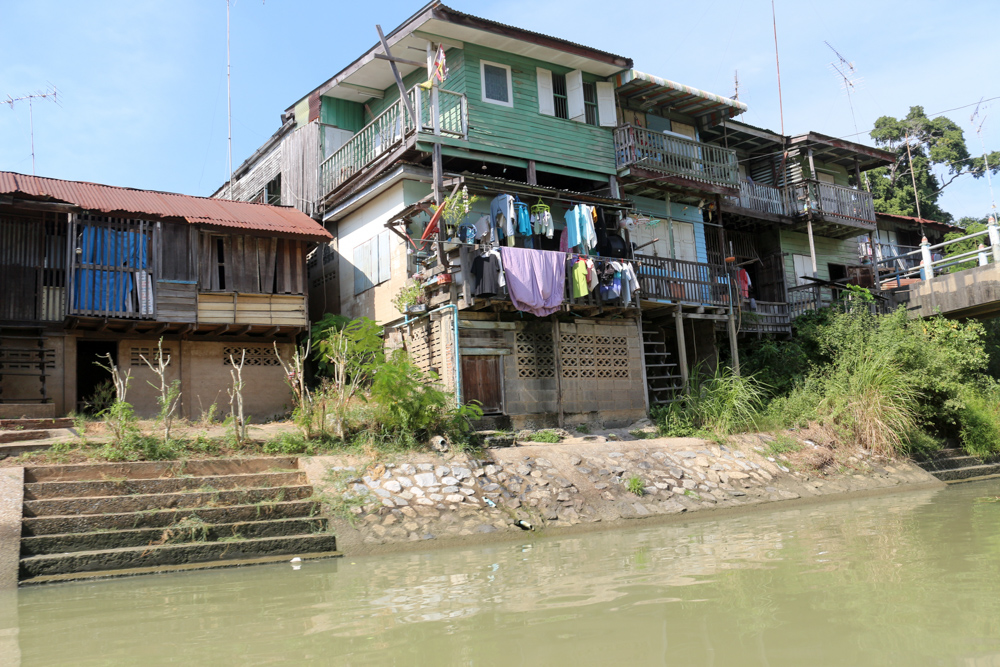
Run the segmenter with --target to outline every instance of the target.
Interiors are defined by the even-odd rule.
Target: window
[[[391,248],[391,232],[385,231],[370,240],[355,247],[353,254],[354,262],[354,295],[359,294],[377,285],[390,280],[391,276],[390,258]]]
[[[543,68],[536,68],[539,114],[571,120],[596,126],[613,127],[617,125],[617,113],[613,83],[604,81],[588,82],[583,80],[583,71],[575,70],[562,75]]]
[[[597,99],[596,84],[592,82],[583,82],[583,93],[585,113],[585,123],[596,126],[598,125],[598,118]]]
[[[482,97],[483,101],[504,106],[513,107],[511,70],[509,66],[481,61]]]
[[[558,74],[552,73],[552,87],[554,110],[554,115],[559,118],[568,119],[568,105],[566,83],[566,78],[564,74]]]

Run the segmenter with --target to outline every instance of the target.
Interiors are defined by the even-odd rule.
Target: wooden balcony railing
[[[727,201],[732,205],[758,213],[785,216],[792,215],[793,208],[788,195],[786,189],[742,179],[739,184],[740,192],[738,196],[726,196]]]
[[[642,298],[702,304],[721,305],[728,304],[729,292],[728,278],[725,274],[723,267],[703,263],[644,255],[636,255]]]
[[[850,225],[872,230],[875,228],[875,214],[872,194],[858,189],[810,180],[790,186],[790,200],[793,214],[798,215],[806,214],[811,210],[824,216],[840,220]]]
[[[742,300],[740,331],[745,332],[778,333],[790,333],[791,327],[790,304],[783,302],[775,302],[755,301],[756,310],[749,310],[749,300]]]
[[[648,130],[625,124],[615,129],[614,135],[617,165],[619,169],[636,166],[674,176],[679,176],[701,182],[737,187],[739,183],[738,163],[735,151],[713,145]]]
[[[321,195],[325,196],[339,187],[357,173],[380,157],[403,143],[407,137],[416,132],[467,138],[468,130],[468,112],[467,99],[463,94],[435,88],[428,91],[416,86],[408,91],[408,97],[420,123],[414,124],[401,100],[395,101],[320,165],[320,177]]]

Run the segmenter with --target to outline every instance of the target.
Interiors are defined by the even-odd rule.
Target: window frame
[[[590,82],[584,81],[582,85],[584,101],[584,124],[600,127],[600,118],[598,106],[598,100],[596,82]],[[588,91],[592,96],[592,101],[588,100]],[[592,123],[590,119],[591,115],[594,118]]]
[[[568,95],[567,90],[566,75],[557,73],[553,71],[551,74],[552,82],[553,112],[553,117],[569,120],[568,107]],[[556,85],[557,77],[560,79],[562,87],[562,94],[556,93]],[[560,109],[557,100],[561,100],[562,104],[562,115],[559,114]]]
[[[514,100],[512,78],[512,71],[510,66],[490,61],[480,60],[480,67],[481,93],[481,98],[483,102],[511,108],[514,106],[513,101]],[[506,76],[506,83],[508,95],[508,102],[488,98],[486,92],[486,83],[485,68],[487,65],[505,70]]]

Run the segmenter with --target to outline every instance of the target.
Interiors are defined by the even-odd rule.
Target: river
[[[520,542],[310,562],[297,569],[285,564],[36,587],[0,596],[0,665],[443,665],[682,665],[686,666],[927,665],[1000,666],[1000,502],[986,502],[1000,495],[1000,481],[988,481],[888,496],[790,508],[759,508],[752,513],[547,538],[528,534]]]

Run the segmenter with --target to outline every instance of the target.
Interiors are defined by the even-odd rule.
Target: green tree
[[[943,190],[958,178],[967,174],[979,179],[986,175],[986,160],[981,156],[972,158],[966,144],[963,130],[954,122],[943,116],[928,118],[922,106],[913,106],[902,120],[887,116],[878,118],[871,136],[877,145],[894,153],[897,157],[892,165],[869,171],[868,177],[877,212],[902,215],[917,216],[917,208],[913,190],[913,179],[919,194],[920,212],[924,218],[947,222],[953,217],[939,207],[938,200]],[[1000,172],[1000,151],[994,151],[988,155],[990,171],[995,174]]]

